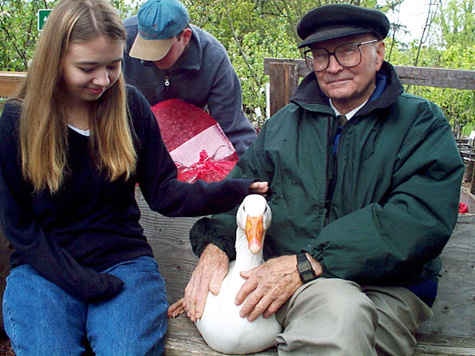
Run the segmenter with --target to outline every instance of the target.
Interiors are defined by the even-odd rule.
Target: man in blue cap
[[[350,5],[325,5],[310,11],[299,21],[298,30],[311,72],[299,85],[290,103],[268,120],[255,142],[239,161],[231,177],[259,177],[270,182],[272,191],[269,203],[273,217],[272,224],[266,235],[265,264],[241,274],[246,280],[236,297],[236,303],[242,305],[240,315],[250,320],[275,314],[284,330],[276,339],[279,355],[392,355],[397,356],[412,355],[416,344],[415,333],[420,324],[432,315],[430,307],[435,300],[440,263],[439,255],[451,234],[456,222],[463,167],[449,124],[438,106],[424,99],[404,93],[400,82],[392,66],[384,60],[385,46],[383,40],[389,31],[389,21],[382,12]],[[216,294],[226,273],[229,260],[234,258],[235,220],[234,211],[199,220],[192,229],[190,237],[193,248],[200,260],[185,291],[184,309],[193,321],[201,317],[208,290]]]
[[[238,155],[242,155],[256,137],[256,132],[242,110],[242,96],[240,83],[223,46],[212,35],[197,27],[189,24],[189,15],[185,7],[178,0],[148,0],[141,7],[137,15],[124,21],[128,36],[126,53],[124,57],[124,74],[127,82],[137,87],[152,105],[167,99],[178,98],[202,108],[206,108],[210,114],[219,124],[232,143]]]

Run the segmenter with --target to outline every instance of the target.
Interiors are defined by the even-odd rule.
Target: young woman
[[[23,88],[19,97],[6,103],[0,122],[0,222],[15,251],[11,259],[12,270],[8,278],[3,304],[5,328],[17,356],[28,355],[82,355],[85,337],[97,355],[160,355],[163,351],[163,339],[167,326],[167,302],[165,286],[139,223],[139,211],[134,194],[137,182],[150,208],[168,216],[203,215],[231,209],[250,191],[264,194],[268,183],[248,180],[231,180],[209,184],[185,184],[176,180],[176,169],[162,141],[158,126],[146,100],[135,88],[125,86],[121,71],[121,65],[126,33],[118,15],[106,0],[62,0],[51,13],[41,35]]]

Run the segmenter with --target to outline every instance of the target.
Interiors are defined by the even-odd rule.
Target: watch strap
[[[317,277],[314,271],[310,262],[307,258],[305,252],[302,252],[297,254],[297,268],[301,280],[304,284],[317,278]]]

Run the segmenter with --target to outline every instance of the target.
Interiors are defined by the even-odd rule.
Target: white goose
[[[194,323],[209,346],[219,352],[230,354],[241,354],[258,352],[274,345],[276,341],[276,336],[282,330],[274,315],[269,318],[260,317],[251,323],[245,318],[240,317],[239,312],[242,305],[238,306],[234,303],[235,297],[245,280],[240,276],[240,272],[249,270],[263,263],[263,244],[265,233],[271,222],[271,210],[263,196],[255,194],[251,194],[246,197],[241,204],[236,215],[237,224],[236,237],[236,260],[230,263],[228,274],[223,281],[219,294],[216,296],[211,293],[208,294],[206,304],[202,318]]]

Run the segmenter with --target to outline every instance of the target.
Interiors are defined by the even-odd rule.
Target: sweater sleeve
[[[250,122],[243,112],[242,103],[242,94],[240,82],[234,69],[223,47],[222,59],[216,69],[208,99],[208,108],[212,117],[218,122],[234,146],[239,157],[241,157],[247,149],[256,138],[256,134]]]
[[[210,183],[199,181],[192,184],[178,181],[176,167],[163,142],[157,122],[145,98],[135,89],[129,88],[129,107],[133,118],[135,131],[139,140],[137,178],[144,197],[151,209],[167,216],[198,216],[227,211],[237,205],[249,192],[249,187],[254,179],[226,179],[220,182]]]
[[[71,255],[55,243],[55,237],[43,230],[34,215],[32,208],[32,187],[23,178],[19,162],[17,124],[20,113],[19,105],[7,103],[0,119],[0,221],[5,235],[15,249],[13,257],[17,265],[24,264],[29,264],[42,276],[60,287],[70,294],[86,302],[94,302],[107,299],[118,293],[122,288],[123,282],[111,275],[102,274],[78,264]]]

